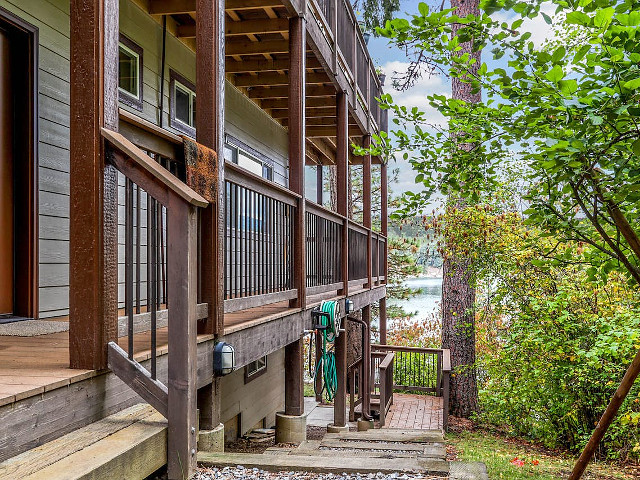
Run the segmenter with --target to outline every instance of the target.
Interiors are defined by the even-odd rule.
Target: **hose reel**
[[[324,395],[327,401],[332,401],[335,397],[337,389],[337,374],[335,356],[335,340],[339,336],[341,324],[340,313],[340,307],[338,301],[323,301],[320,307],[311,311],[314,322],[314,330],[316,335],[322,335],[322,349],[313,376],[315,378],[321,374],[323,379],[322,391],[318,392],[316,383],[314,381],[314,388],[316,395]]]

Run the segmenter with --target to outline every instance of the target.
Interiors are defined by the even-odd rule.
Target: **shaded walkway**
[[[395,393],[393,403],[387,416],[386,425],[382,428],[400,429],[442,430],[443,426],[443,398],[427,395],[403,394]]]

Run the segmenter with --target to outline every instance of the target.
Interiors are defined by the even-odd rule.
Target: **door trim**
[[[28,106],[24,110],[25,114],[14,131],[14,138],[24,138],[24,145],[20,146],[20,153],[14,155],[14,171],[19,183],[21,197],[14,199],[15,208],[14,249],[17,264],[27,266],[18,272],[15,268],[14,291],[14,315],[31,318],[37,318],[39,314],[39,289],[38,222],[39,211],[38,204],[38,57],[39,34],[38,28],[0,6],[0,24],[13,34],[25,39],[26,56],[21,56],[18,60],[23,61],[28,80],[24,84],[24,90],[19,93]],[[16,188],[14,196],[19,192]],[[19,152],[16,147],[13,152]]]

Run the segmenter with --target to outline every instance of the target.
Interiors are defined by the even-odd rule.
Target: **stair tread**
[[[166,437],[166,422],[163,417],[147,404],[138,404],[51,441],[0,463],[0,479],[70,479],[79,478],[97,468],[109,468],[110,463],[133,448],[149,441],[155,442],[157,437]],[[158,463],[161,452],[157,452],[145,460],[149,468]],[[166,446],[163,460],[166,461]]]

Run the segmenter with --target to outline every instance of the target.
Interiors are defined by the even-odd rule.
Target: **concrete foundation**
[[[370,429],[371,428],[373,428],[372,421],[366,420],[358,420],[357,425],[357,430],[360,431],[366,431]]]
[[[200,430],[199,432],[197,445],[198,451],[216,453],[220,453],[224,452],[224,443],[225,439],[224,432],[224,424],[220,423],[214,430]]]
[[[330,433],[341,433],[348,432],[349,430],[349,426],[347,425],[341,426],[337,426],[332,424],[328,424],[330,425],[327,425],[327,432]]]
[[[298,444],[306,441],[306,430],[307,414],[296,416],[285,415],[282,411],[281,412],[276,413],[276,443],[294,443]]]

